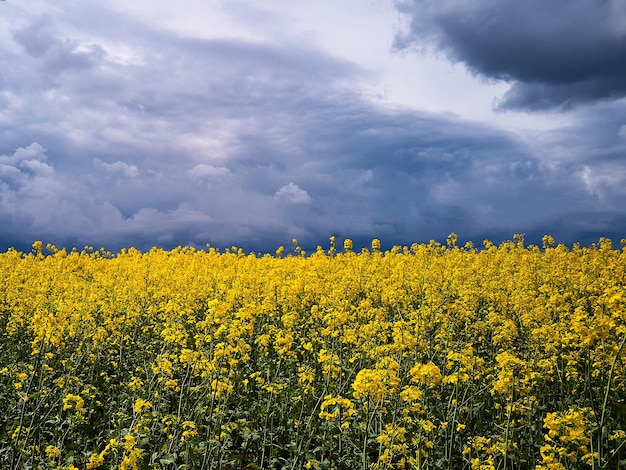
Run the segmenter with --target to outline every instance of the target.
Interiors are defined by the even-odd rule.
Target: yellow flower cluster
[[[581,461],[589,466],[593,466],[593,462],[597,459],[598,454],[590,449],[591,440],[589,429],[593,419],[593,411],[588,408],[571,408],[565,411],[548,413],[544,419],[544,426],[548,431],[545,436],[546,444],[541,447],[541,453],[543,464],[538,468],[555,469],[566,469],[570,465]]]
[[[274,255],[247,254],[237,246],[224,250],[182,247],[144,252],[131,248],[113,254],[103,249],[65,250],[36,241],[30,254],[11,250],[0,254],[0,464],[1,468],[77,469],[204,468],[458,468],[477,469],[520,468],[539,469],[617,468],[626,458],[626,351],[626,253],[604,238],[590,247],[557,245],[551,236],[543,237],[543,246],[526,246],[521,235],[498,246],[486,241],[481,250],[451,234],[443,245],[434,241],[382,251],[378,238],[359,252],[349,238],[307,255],[295,239],[292,253],[281,246]]]
[[[343,427],[348,427],[350,423],[347,421],[357,413],[355,406],[351,400],[339,396],[327,395],[324,399],[320,406],[320,410],[319,417],[328,421],[332,421],[338,418],[344,422],[340,425]]]
[[[396,394],[401,380],[398,374],[400,367],[399,363],[394,359],[390,357],[386,357],[377,363],[375,369],[362,368],[358,373],[352,385],[354,398],[359,399],[364,398],[366,407],[383,403],[386,397]]]

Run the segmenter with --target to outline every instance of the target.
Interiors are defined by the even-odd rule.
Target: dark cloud
[[[103,48],[98,45],[60,37],[53,20],[48,16],[42,16],[30,24],[16,30],[13,34],[14,40],[19,43],[27,54],[40,61],[43,66],[40,70],[45,71],[48,77],[57,75],[69,69],[88,69],[102,62],[106,54]]]
[[[513,87],[503,98],[498,107],[533,110],[552,108],[566,108],[593,101],[626,97],[626,8],[621,0],[592,1],[588,0],[556,0],[552,1],[530,0],[523,2],[495,0],[464,1],[460,0],[409,0],[398,3],[398,8],[410,18],[410,27],[396,38],[396,48],[431,48],[446,55],[452,61],[464,63],[472,72],[491,79],[510,81]]]
[[[452,116],[386,108],[361,96],[356,83],[369,77],[361,68],[304,45],[192,39],[153,29],[98,9],[94,32],[69,33],[58,17],[34,17],[13,29],[13,40],[0,45],[0,59],[15,66],[3,71],[0,97],[6,105],[0,114],[3,129],[0,141],[0,247],[15,246],[26,250],[35,238],[65,246],[99,245],[114,250],[131,245],[146,249],[154,245],[241,246],[247,250],[271,251],[297,237],[309,251],[332,235],[349,236],[366,245],[376,236],[388,245],[441,239],[454,230],[464,239],[511,237],[514,232],[537,233],[556,223],[566,243],[599,231],[619,232],[620,210],[626,202],[626,169],[623,109],[618,104],[604,107],[594,120],[582,113],[576,126],[527,138]],[[596,214],[607,214],[600,225]],[[116,34],[105,35],[108,24]]]
[[[44,16],[29,24],[17,30],[13,33],[13,37],[24,49],[30,55],[36,57],[41,57],[45,55],[48,50],[58,44],[58,40],[55,36],[56,31],[49,17]]]

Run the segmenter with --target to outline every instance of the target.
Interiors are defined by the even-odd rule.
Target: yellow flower
[[[428,433],[432,431],[432,430],[436,428],[436,425],[431,422],[432,421],[426,420],[422,420],[420,423],[421,426],[424,431]]]
[[[329,421],[333,421],[340,416],[343,420],[348,419],[358,413],[352,401],[346,398],[340,396],[326,395],[320,406],[319,418]],[[330,408],[332,412],[325,411]]]
[[[196,426],[195,422],[191,421],[184,421],[182,424],[183,429],[182,436],[181,436],[183,441],[188,440],[188,439],[197,435]]]
[[[579,459],[590,465],[595,458],[595,453],[588,452],[587,447],[590,443],[591,423],[594,414],[591,409],[574,407],[562,412],[549,412],[544,419],[544,426],[548,431],[545,437],[547,442],[540,450],[542,458],[542,463],[547,464],[547,468],[559,468],[561,460],[564,456],[569,462],[576,463]]]
[[[67,394],[63,399],[63,410],[69,410],[74,409],[77,415],[82,416],[87,412],[84,408],[84,400],[81,396],[72,394]]]
[[[306,470],[307,469],[319,469],[320,467],[320,463],[318,460],[314,459],[308,459],[305,465]]]
[[[133,411],[138,414],[142,412],[142,410],[151,408],[152,404],[149,402],[141,398],[138,398],[135,402],[133,407]]]
[[[387,386],[384,371],[368,369],[363,369],[358,372],[352,385],[354,398],[359,399],[363,397],[367,399],[370,402],[376,403],[380,402],[385,395],[391,391]]]
[[[142,454],[141,449],[135,448],[130,450],[129,454],[124,457],[120,465],[119,470],[138,470],[138,461]]]
[[[128,434],[124,436],[125,444],[124,442],[124,447],[126,451],[130,451],[135,447],[136,443],[135,437],[132,435]]]
[[[432,388],[442,383],[442,375],[438,366],[432,362],[432,361],[426,364],[416,364],[410,369],[411,382],[420,383]]]
[[[89,470],[95,469],[101,467],[104,463],[106,455],[105,451],[104,451],[100,453],[93,453],[89,458],[86,464],[86,469]]]
[[[420,389],[414,386],[408,386],[399,394],[403,401],[412,403],[413,402],[418,402],[422,400],[425,393]]]
[[[58,447],[52,445],[48,445],[45,449],[45,452],[48,458],[52,459],[60,456],[60,451]]]
[[[133,376],[127,385],[130,390],[135,391],[142,389],[144,385],[143,381],[139,378]]]

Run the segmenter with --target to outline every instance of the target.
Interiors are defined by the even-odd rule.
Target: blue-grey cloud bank
[[[509,81],[513,84],[500,103],[501,108],[537,109],[555,107],[569,107],[596,100],[623,98],[626,93],[626,3],[621,0],[594,1],[586,0],[527,0],[523,2],[496,0],[467,1],[459,0],[409,0],[400,3],[400,9],[410,17],[410,27],[396,39],[396,47],[432,48],[443,53],[453,61],[462,62],[474,72],[489,78]]]
[[[32,13],[17,1],[0,3],[6,31],[0,45],[0,61],[11,65],[0,70],[0,248],[28,249],[37,238],[61,246],[139,247],[188,245],[239,246],[252,251],[272,251],[296,237],[303,246],[324,245],[332,234],[366,243],[379,237],[387,246],[445,238],[451,231],[478,244],[486,237],[497,242],[522,232],[533,241],[548,233],[564,243],[590,243],[605,235],[617,240],[626,236],[626,73],[625,65],[626,11],[618,2],[519,2],[424,0],[397,4],[400,13],[408,19],[408,27],[396,34],[394,49],[433,49],[487,79],[508,82],[511,88],[494,106],[533,112],[546,107],[567,115],[566,123],[558,128],[520,132],[450,114],[427,112],[415,107],[390,106],[364,92],[360,84],[372,78],[373,71],[307,42],[257,41],[241,37],[199,38],[157,26],[106,7],[76,0]],[[575,31],[586,18],[586,29]]]

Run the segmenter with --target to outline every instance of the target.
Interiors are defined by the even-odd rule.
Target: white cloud
[[[45,161],[47,158],[45,154],[45,150],[38,142],[34,142],[26,147],[20,147],[11,155],[0,155],[0,163],[7,163],[16,166],[25,161]]]
[[[34,160],[26,160],[22,162],[20,166],[27,169],[34,174],[38,176],[50,176],[54,174],[54,168],[50,165],[42,161],[33,159]]]
[[[578,176],[582,181],[587,191],[592,195],[602,200],[613,194],[624,193],[626,178],[626,170],[622,170],[617,168],[592,168],[587,165],[583,165],[582,169],[578,172]]]
[[[625,124],[621,126],[618,131],[618,135],[621,137],[626,138],[626,124]]]
[[[15,179],[19,177],[21,173],[16,167],[2,163],[0,163],[0,179],[5,180],[10,180]]]
[[[0,172],[3,176],[17,178],[17,177],[26,178],[31,176],[46,177],[51,177],[54,173],[54,169],[52,165],[46,163],[47,157],[45,153],[45,149],[39,144],[35,142],[26,147],[19,148],[11,155],[0,155]]]
[[[278,189],[275,195],[279,198],[281,198],[295,204],[306,204],[311,202],[311,198],[308,193],[304,190],[300,189],[297,185],[292,182]]]
[[[225,167],[221,166],[216,166],[205,164],[198,164],[192,168],[189,172],[193,179],[198,180],[205,178],[209,178],[223,176],[227,175],[231,173],[229,169]]]
[[[132,178],[139,176],[139,170],[137,166],[120,161],[116,161],[112,163],[105,162],[100,159],[96,158],[93,163],[95,167],[104,171],[110,174],[120,174]]]

